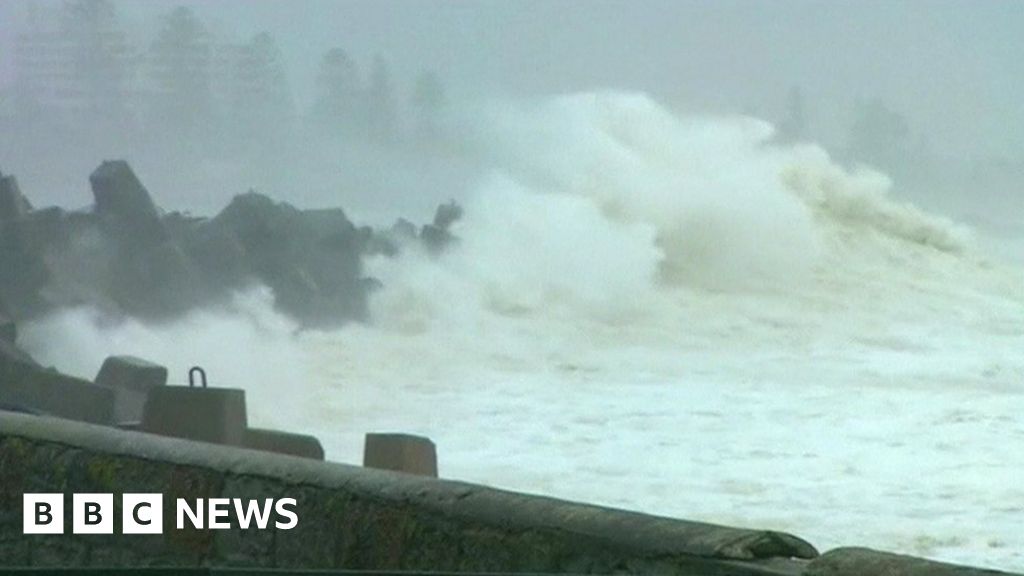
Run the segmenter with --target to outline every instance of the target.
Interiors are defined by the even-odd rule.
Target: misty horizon
[[[344,50],[361,82],[370,82],[377,60],[385,65],[397,127],[408,132],[415,121],[417,83],[425,73],[438,78],[450,115],[466,117],[483,103],[589,91],[640,92],[683,114],[752,115],[784,129],[792,118],[794,92],[800,97],[799,141],[819,143],[844,163],[866,163],[894,177],[896,194],[959,219],[1008,234],[1007,211],[1021,210],[1024,172],[1024,112],[1017,101],[1024,85],[1024,43],[1015,32],[1024,27],[1024,13],[1009,2],[886,2],[843,4],[815,1],[757,3],[647,2],[640,11],[623,2],[307,2],[296,12],[290,2],[266,0],[246,3],[243,11],[228,3],[159,1],[146,3],[112,2],[115,26],[123,33],[134,89],[151,90],[154,42],[167,15],[180,5],[188,8],[204,28],[210,46],[240,46],[266,31],[281,54],[283,97],[288,99],[289,124],[303,123],[314,107],[325,54],[332,49]],[[45,170],[17,157],[30,133],[8,140],[4,171],[20,175],[27,193],[53,202],[82,187],[82,174],[102,160],[125,157],[150,181],[163,205],[209,213],[230,196],[254,187],[304,205],[344,204],[376,221],[396,216],[425,217],[434,201],[405,203],[413,213],[387,214],[381,196],[409,199],[422,176],[371,168],[355,179],[353,166],[344,163],[344,177],[323,174],[313,186],[298,187],[287,160],[270,172],[254,167],[252,158],[237,166],[246,181],[237,189],[213,191],[218,179],[198,176],[183,181],[168,165],[177,158],[150,146],[114,141],[57,154]],[[16,56],[19,39],[39,28],[59,29],[64,1],[41,1],[0,4],[0,122],[5,108],[10,115],[27,70],[19,70]],[[474,176],[447,160],[420,167],[433,188],[451,187],[455,198]],[[857,126],[874,107],[904,125],[896,136],[875,133],[857,140]],[[152,138],[188,143],[197,139],[173,126],[147,129]],[[353,152],[351,162],[375,164],[379,151]],[[181,199],[171,189],[204,188]],[[150,105],[133,103],[136,119]],[[200,199],[211,193],[223,198],[214,204]],[[88,201],[84,194],[58,203]]]
[[[422,70],[438,70],[460,96],[522,96],[603,89],[644,91],[671,105],[713,112],[750,112],[770,120],[783,114],[787,90],[799,85],[816,107],[814,118],[824,125],[825,144],[835,144],[856,101],[880,98],[905,115],[936,149],[948,154],[1019,157],[1024,149],[1024,115],[1013,96],[1021,91],[1024,14],[1013,2],[878,2],[837,3],[814,0],[763,3],[648,1],[640,11],[623,1],[551,2],[394,2],[311,0],[296,12],[293,2],[270,0],[245,1],[245,11],[237,11],[230,2],[159,1],[115,3],[129,37],[142,50],[158,26],[158,18],[178,6],[190,6],[218,37],[235,42],[267,30],[279,41],[299,103],[311,100],[320,54],[339,46],[365,65],[378,53],[388,58],[406,88]],[[34,6],[41,10],[59,8],[61,0],[9,2],[0,6],[0,90],[15,82],[13,47]]]

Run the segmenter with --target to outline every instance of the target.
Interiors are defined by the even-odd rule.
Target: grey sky
[[[470,95],[493,92],[535,94],[597,88],[644,90],[673,105],[700,110],[748,110],[769,117],[777,114],[791,85],[803,86],[813,125],[833,144],[840,144],[854,101],[878,96],[906,115],[934,149],[957,154],[1022,156],[1024,148],[1024,1],[811,1],[549,0],[475,1],[372,0],[366,1],[286,0],[211,1],[151,0],[119,2],[124,20],[146,38],[158,14],[180,4],[188,4],[225,34],[241,38],[261,29],[274,32],[283,48],[300,103],[309,90],[321,52],[334,45],[346,48],[363,64],[377,51],[391,59],[398,81],[405,84],[421,69],[435,68],[449,81],[455,94]],[[0,1],[0,49],[9,53],[12,25],[26,12],[27,0]]]

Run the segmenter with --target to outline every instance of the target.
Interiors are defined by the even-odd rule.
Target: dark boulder
[[[235,197],[209,224],[213,227],[228,231],[236,237],[250,256],[259,263],[273,261],[283,256],[290,256],[297,247],[298,235],[301,231],[301,212],[289,204],[276,202],[264,195],[251,191]]]
[[[254,192],[238,195],[214,218],[208,219],[175,212],[164,215],[125,160],[105,161],[89,176],[95,202],[92,210],[67,212],[57,207],[34,211],[21,195],[13,178],[0,177],[3,189],[0,223],[0,298],[10,306],[6,316],[18,322],[64,305],[91,305],[112,313],[154,319],[166,319],[203,305],[223,303],[238,290],[257,283],[271,288],[277,308],[307,327],[331,326],[367,317],[369,295],[381,282],[364,276],[363,259],[369,255],[394,256],[403,245],[421,242],[437,252],[454,239],[449,229],[462,215],[462,208],[452,202],[439,207],[432,222],[419,231],[404,219],[390,232],[378,233],[369,227],[357,227],[342,209],[300,209]]]
[[[238,286],[253,275],[249,262],[247,251],[235,233],[226,227],[216,226],[203,226],[186,241],[185,248],[200,273],[209,292],[215,292],[226,287]]]
[[[463,216],[463,210],[455,201],[450,201],[438,207],[432,224],[424,225],[420,233],[420,238],[428,250],[434,253],[439,253],[456,239],[450,231],[450,227]]]
[[[52,234],[59,235],[59,231],[53,229],[54,224],[53,217],[56,213],[52,211],[39,211],[19,220],[0,224],[0,297],[9,308],[9,317],[18,320],[29,317],[48,308],[43,293],[52,275],[46,260],[47,245],[54,239],[47,236],[47,230]]]
[[[390,258],[399,255],[404,247],[418,242],[418,229],[416,225],[403,218],[399,218],[389,229],[376,232],[372,232],[366,244],[365,255],[382,255]]]
[[[17,220],[23,217],[32,209],[31,205],[21,193],[17,181],[14,176],[6,176],[0,173],[0,222],[7,221]]]
[[[28,214],[19,222],[17,235],[25,250],[34,254],[43,256],[57,248],[64,248],[70,240],[69,214],[62,209],[57,207],[50,207],[42,209],[35,210]]]
[[[389,232],[390,235],[398,239],[407,240],[415,239],[417,234],[416,226],[411,222],[403,218],[399,218],[392,226]]]
[[[206,269],[217,262],[239,261],[226,265],[227,274],[245,273],[272,289],[278,308],[308,325],[329,325],[363,317],[366,309],[367,286],[362,274],[362,257],[373,236],[371,229],[356,227],[341,209],[300,210],[286,203],[278,203],[261,194],[251,192],[238,196],[199,233],[204,238],[199,245],[212,249],[205,255],[197,257]]]
[[[166,240],[167,233],[160,219],[160,212],[147,191],[127,163],[121,160],[103,162],[89,177],[95,201],[95,213],[100,217],[107,232],[116,238],[124,250],[129,251],[158,244]]]
[[[89,177],[95,200],[96,213],[105,215],[109,214],[124,217],[148,219],[158,219],[159,213],[149,194],[125,160],[115,160],[113,161],[104,161]]]
[[[436,227],[446,230],[448,230],[452,224],[461,219],[463,215],[463,211],[462,207],[452,200],[444,204],[440,204],[435,213],[433,224]]]
[[[144,318],[163,319],[183,313],[201,303],[194,264],[182,247],[170,241],[165,241],[155,244],[138,246],[131,250],[124,250],[114,247],[106,263],[106,270],[95,279],[101,284],[98,290],[122,312]]]

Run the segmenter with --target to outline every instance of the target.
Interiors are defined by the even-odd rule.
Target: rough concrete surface
[[[992,572],[860,549],[838,549],[820,557],[812,545],[798,537],[775,531],[742,529],[684,521],[499,490],[483,486],[195,442],[49,418],[0,412],[0,558],[9,566],[152,566],[156,565],[444,571],[683,575],[894,576],[978,576]],[[67,506],[74,491],[115,494],[115,535],[26,536],[21,534],[21,499],[24,492],[64,492]],[[296,498],[299,523],[291,530],[242,530],[235,524],[228,530],[175,529],[174,500],[217,497],[251,499]],[[135,492],[164,493],[164,534],[148,536],[120,535],[120,494]]]
[[[9,562],[43,566],[66,565],[218,565],[271,567],[605,573],[737,574],[781,574],[771,558],[815,557],[815,548],[798,538],[782,533],[713,526],[514,493],[479,486],[220,446],[25,415],[0,415],[0,556]],[[165,532],[158,536],[120,535],[117,521],[114,536],[21,536],[21,494],[25,492],[94,492],[115,494],[115,507],[124,492],[162,492],[165,496]],[[294,530],[178,530],[173,528],[173,498],[241,497],[246,498],[297,498],[299,522]]]

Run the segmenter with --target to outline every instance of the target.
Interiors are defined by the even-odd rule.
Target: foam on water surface
[[[481,174],[454,230],[460,241],[437,258],[408,246],[400,258],[371,260],[367,271],[385,284],[371,302],[373,322],[328,333],[303,333],[270,310],[266,291],[244,293],[227,309],[199,311],[161,328],[130,321],[106,326],[90,310],[65,311],[26,328],[25,340],[36,355],[69,371],[93,374],[107,353],[135,354],[166,363],[179,375],[192,362],[206,365],[213,380],[247,387],[253,424],[308,431],[321,437],[330,458],[359,463],[364,432],[399,431],[428,435],[437,442],[442,476],[693,519],[793,531],[822,547],[855,544],[1007,569],[1024,570],[1024,492],[1019,481],[1024,453],[1024,270],[985,257],[966,229],[890,198],[890,181],[874,171],[839,167],[819,147],[772,144],[770,125],[748,118],[679,118],[641,95],[579,94],[544,101],[490,104],[457,129]]]

